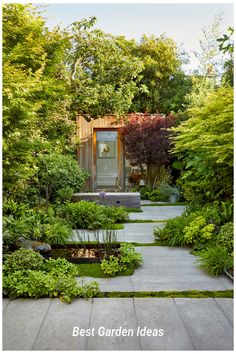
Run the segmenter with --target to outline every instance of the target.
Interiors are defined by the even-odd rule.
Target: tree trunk
[[[162,181],[162,179],[163,177],[161,172],[164,166],[164,165],[157,163],[147,163],[147,182],[146,180],[147,185],[153,189],[155,189]]]

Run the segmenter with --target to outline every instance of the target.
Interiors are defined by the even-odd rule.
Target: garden
[[[102,117],[106,114],[115,114],[120,123],[126,158],[139,172],[129,177],[134,191],[138,191],[144,201],[186,204],[186,210],[182,216],[168,220],[163,228],[154,230],[154,234],[159,246],[163,245],[187,247],[196,255],[201,267],[215,276],[221,274],[226,270],[233,275],[233,57],[232,28],[225,34],[216,33],[217,26],[212,26],[201,49],[199,72],[192,75],[185,74],[181,68],[184,59],[172,39],[163,37],[157,38],[144,36],[141,42],[130,41],[122,37],[114,37],[94,28],[95,18],[74,23],[68,31],[57,28],[50,30],[46,28],[43,18],[31,5],[5,4],[3,8],[3,262],[3,294],[9,298],[26,297],[58,297],[63,301],[70,302],[77,297],[87,298],[96,297],[99,293],[99,284],[94,281],[84,283],[83,277],[91,276],[96,278],[132,275],[142,263],[142,257],[131,243],[117,241],[117,233],[129,219],[130,208],[107,206],[101,193],[101,203],[83,201],[71,202],[73,194],[79,192],[85,184],[89,174],[77,164],[76,154],[82,143],[77,138],[76,114],[82,114],[86,120]],[[79,230],[77,243],[71,241],[71,235]],[[139,183],[141,179],[146,181],[144,187]],[[92,231],[93,239],[88,238]],[[161,68],[159,62],[165,63]]]

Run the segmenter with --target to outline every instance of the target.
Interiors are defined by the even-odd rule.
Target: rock
[[[38,251],[43,253],[47,253],[51,252],[51,248],[50,244],[42,242],[35,241],[29,240],[25,240],[25,239],[21,237],[16,243],[17,246],[21,248],[30,249],[34,251]]]

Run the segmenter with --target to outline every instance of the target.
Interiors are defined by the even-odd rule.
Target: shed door
[[[110,187],[115,186],[117,182],[118,172],[118,132],[113,130],[106,130],[102,131],[96,131],[96,143],[97,175],[97,180],[96,182],[97,188],[102,187],[106,187],[106,186]]]

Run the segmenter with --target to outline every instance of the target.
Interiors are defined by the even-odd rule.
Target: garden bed
[[[118,250],[120,247],[120,243],[115,243],[110,246],[108,252],[106,245],[102,244],[90,243],[86,245],[84,244],[79,244],[57,245],[52,245],[52,251],[45,257],[51,257],[56,259],[59,258],[64,258],[70,262],[79,264],[92,263],[101,263],[102,259],[106,258],[110,255],[118,256],[119,254]]]

